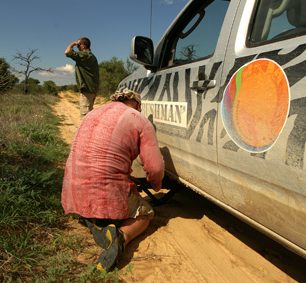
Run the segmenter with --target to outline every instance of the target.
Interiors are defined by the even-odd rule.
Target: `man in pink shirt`
[[[141,109],[141,100],[139,94],[127,89],[115,93],[111,97],[111,102],[88,113],[83,119],[72,144],[70,153],[66,163],[62,192],[62,205],[66,214],[70,213],[79,215],[90,229],[97,243],[103,248],[97,268],[109,271],[113,269],[125,246],[133,239],[145,231],[154,215],[151,205],[140,196],[130,178],[132,162],[139,155],[147,176],[147,180],[155,191],[160,190],[164,173],[164,162],[158,144],[154,128],[150,121],[140,113]]]

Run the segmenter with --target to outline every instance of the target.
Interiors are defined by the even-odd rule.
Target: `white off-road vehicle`
[[[120,83],[119,87],[127,87],[142,94],[142,111],[154,124],[165,161],[167,174],[177,179],[233,214],[267,234],[298,254],[306,258],[306,156],[305,152],[306,132],[306,0],[195,0],[189,2],[171,24],[155,49],[151,39],[139,35],[132,39],[131,53],[130,57],[142,66]]]

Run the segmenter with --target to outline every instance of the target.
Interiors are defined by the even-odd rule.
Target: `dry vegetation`
[[[68,220],[63,214],[60,202],[60,196],[63,171],[63,165],[68,153],[68,146],[59,137],[58,125],[60,121],[52,112],[51,106],[58,102],[58,98],[50,95],[1,95],[0,100],[0,227],[0,282],[119,282],[117,273],[103,274],[96,271],[94,265],[81,264],[74,255],[84,248],[84,239],[75,235],[66,238],[65,229]]]

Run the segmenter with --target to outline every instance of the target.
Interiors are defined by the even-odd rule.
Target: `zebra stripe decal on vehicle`
[[[158,130],[169,135],[177,136],[189,140],[196,130],[195,139],[198,143],[203,143],[203,135],[207,133],[207,143],[212,146],[215,140],[214,133],[214,129],[217,117],[216,109],[211,109],[207,111],[203,111],[203,104],[212,103],[221,103],[225,89],[238,69],[254,60],[259,59],[271,60],[281,66],[287,78],[290,88],[297,85],[306,75],[306,43],[287,53],[282,54],[281,49],[271,51],[238,58],[233,62],[233,66],[228,73],[225,81],[213,99],[208,100],[206,95],[208,91],[199,92],[192,95],[190,88],[190,69],[186,68],[184,72],[170,72],[165,74],[167,78],[162,85],[162,75],[159,74],[149,77],[144,76],[135,80],[132,79],[124,81],[119,87],[128,87],[142,94],[142,100],[157,101],[165,99],[169,102],[178,102],[178,88],[179,82],[184,81],[184,101],[187,102],[187,128],[175,126],[157,122]],[[291,93],[289,112],[286,119],[294,119],[293,126],[288,135],[285,151],[285,162],[288,166],[303,169],[305,165],[304,159],[306,140],[306,92],[303,88],[304,93],[301,97],[296,97]],[[242,149],[234,141],[225,139],[226,133],[226,129],[220,131],[220,140],[225,142],[222,144],[223,149],[236,152]],[[208,77],[215,80],[216,73],[220,71],[221,62],[216,62],[212,67]],[[249,153],[255,157],[265,159],[268,151],[255,150]],[[198,66],[198,77],[205,72],[205,64]],[[204,132],[204,127],[208,124],[207,128]],[[292,60],[293,64],[289,64]]]

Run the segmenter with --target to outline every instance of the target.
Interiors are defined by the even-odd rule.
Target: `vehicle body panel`
[[[175,35],[185,23],[192,11],[201,10],[204,3],[207,16],[210,3],[219,1],[197,1],[189,3],[168,29],[155,50],[153,67],[142,67],[121,82],[119,87],[128,87],[141,93],[143,102],[142,111],[154,124],[165,161],[167,172],[189,186],[193,189],[306,258],[306,170],[305,166],[306,118],[306,29],[300,34],[279,39],[272,38],[259,43],[247,43],[250,36],[250,24],[264,7],[265,2],[252,0],[233,0],[229,3],[213,52],[208,56],[188,62],[178,62],[164,59],[170,56],[171,46],[185,37],[175,38]],[[277,15],[289,8],[290,1],[278,0],[279,8],[272,10]],[[274,87],[273,82],[279,78],[283,86],[282,97],[278,87]],[[262,64],[268,68],[259,68],[262,73],[256,79],[257,69]],[[199,28],[200,24],[192,26],[190,33]],[[245,95],[252,94],[247,98],[241,95],[243,89]],[[251,110],[252,115],[250,119],[246,118]],[[173,58],[182,59],[178,53]],[[200,22],[203,15],[199,12]],[[251,72],[247,77],[247,69]],[[231,101],[231,108],[227,108]]]

